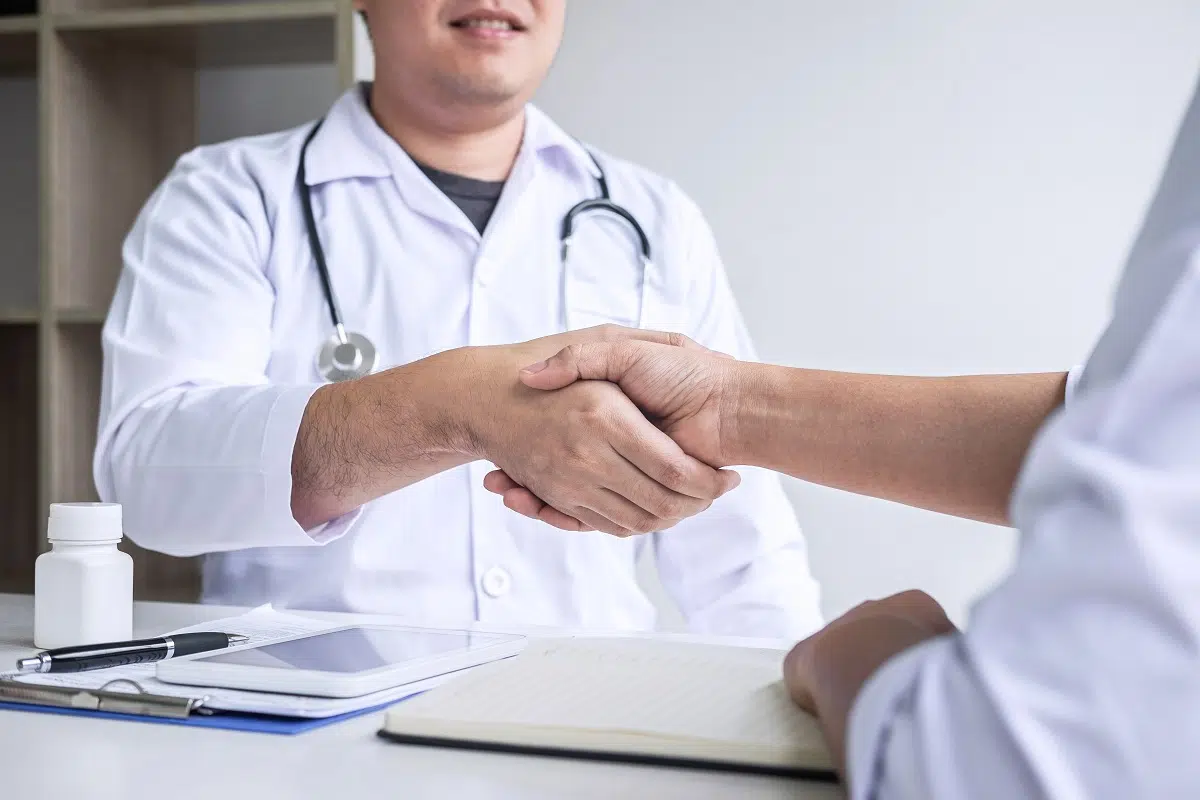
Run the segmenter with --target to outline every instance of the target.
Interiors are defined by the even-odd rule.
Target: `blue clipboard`
[[[24,683],[0,679],[0,696],[15,696],[20,699],[0,700],[0,711],[43,713],[74,716],[284,735],[294,735],[381,711],[407,698],[401,698],[379,705],[324,718],[302,718],[206,709],[198,699],[145,694],[138,686],[134,692],[72,689]]]
[[[392,703],[319,719],[298,718],[216,711],[210,714],[193,714],[186,718],[173,718],[112,712],[75,709],[0,701],[0,711],[30,712],[186,726],[285,735],[294,735],[387,709]]]

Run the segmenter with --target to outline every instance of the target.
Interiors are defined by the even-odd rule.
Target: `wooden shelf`
[[[38,56],[38,41],[39,17],[35,15],[20,15],[0,18],[0,76],[25,75],[32,75],[36,73]]]
[[[0,308],[0,325],[8,326],[15,325],[36,325],[40,319],[40,312],[34,308]]]
[[[103,325],[109,311],[105,308],[72,307],[56,309],[54,316],[59,324],[84,325]]]
[[[12,34],[37,33],[40,24],[38,15],[28,15],[0,16],[0,36],[6,36]]]
[[[339,87],[348,87],[354,79],[355,20],[352,0],[43,0],[38,15],[0,17],[0,284],[0,357],[8,367],[0,373],[0,591],[30,591],[36,555],[44,549],[46,510],[50,502],[96,499],[92,470],[102,376],[101,331],[121,266],[121,247],[139,210],[181,154],[198,145],[197,107],[211,83],[203,68],[327,64],[334,66]],[[135,592],[142,599],[195,600],[199,589],[199,562],[146,552],[127,542],[125,548],[135,557]],[[239,83],[238,92],[262,94],[262,105],[272,105],[273,95]],[[235,118],[221,134],[241,135]],[[303,87],[320,98],[325,87]]]
[[[287,2],[255,2],[230,4],[165,6],[145,8],[87,11],[53,15],[52,26],[61,35],[75,42],[92,42],[105,47],[135,48],[173,62],[191,66],[210,67],[300,63],[332,63],[336,58],[335,36],[338,8],[337,0],[291,0]]]

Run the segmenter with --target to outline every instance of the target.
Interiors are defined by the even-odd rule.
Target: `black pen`
[[[16,670],[27,673],[63,673],[80,672],[133,664],[150,663],[170,658],[229,647],[247,642],[249,638],[243,635],[209,632],[177,634],[148,639],[61,648],[44,651],[32,657],[19,659]]]

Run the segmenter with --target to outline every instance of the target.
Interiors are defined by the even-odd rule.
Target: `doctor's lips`
[[[486,39],[507,39],[527,31],[527,27],[516,14],[502,9],[479,9],[456,18],[450,22],[450,26],[473,36]]]

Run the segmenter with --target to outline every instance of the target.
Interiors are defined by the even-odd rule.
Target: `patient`
[[[1113,319],[1063,412],[1064,374],[924,379],[841,374],[744,363],[694,349],[639,342],[578,344],[522,371],[521,381],[540,390],[557,390],[578,380],[613,381],[689,454],[715,467],[756,464],[811,481],[992,522],[1011,520],[1023,533],[1019,560],[1009,577],[975,608],[969,628],[958,632],[932,597],[913,591],[862,604],[794,647],[783,667],[793,700],[816,715],[855,798],[1198,797],[1200,775],[1194,744],[1200,740],[1200,438],[1200,95],[1194,103],[1119,289]],[[498,471],[485,481],[515,511],[572,531],[585,527]]]

